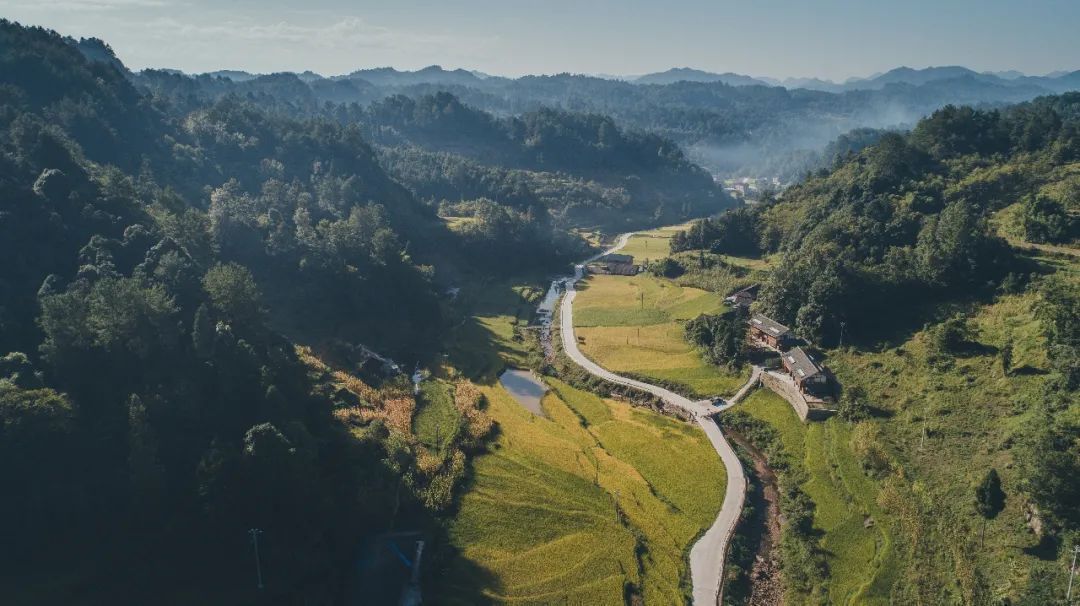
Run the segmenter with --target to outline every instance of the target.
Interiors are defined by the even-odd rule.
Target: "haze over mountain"
[[[267,95],[296,108],[313,108],[325,102],[368,104],[393,95],[418,96],[448,91],[466,104],[500,116],[512,116],[546,107],[609,115],[626,127],[657,133],[679,143],[690,157],[718,176],[741,175],[778,176],[787,181],[816,165],[826,144],[855,128],[906,129],[936,109],[949,104],[999,105],[1029,100],[1039,96],[1080,89],[1080,71],[1053,76],[1003,76],[979,73],[963,67],[898,68],[841,84],[815,79],[772,81],[731,73],[717,74],[691,68],[678,68],[625,80],[570,74],[500,77],[434,65],[413,71],[385,67],[355,70],[347,74],[323,77],[312,72],[257,75],[236,71],[224,71],[193,77],[179,76],[172,70],[145,70],[132,76],[136,82],[161,94],[174,95],[181,86],[186,94],[209,100],[231,94]],[[98,49],[88,57],[103,57]]]
[[[670,84],[683,81],[702,82],[720,82],[734,86],[755,85],[769,85],[766,81],[748,76],[728,72],[720,74],[685,67],[683,68],[673,68],[667,71],[643,75],[635,78],[631,81],[638,84]]]

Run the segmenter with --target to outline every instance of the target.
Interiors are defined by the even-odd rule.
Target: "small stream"
[[[500,383],[512,397],[528,410],[539,416],[546,416],[540,403],[548,388],[535,377],[531,371],[518,369],[507,369],[499,378]]]

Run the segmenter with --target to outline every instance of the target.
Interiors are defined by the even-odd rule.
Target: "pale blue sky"
[[[66,35],[103,37],[130,68],[169,67],[195,72],[223,69],[244,69],[257,72],[313,70],[330,76],[376,65],[413,69],[433,64],[474,69],[501,75],[568,72],[627,75],[683,66],[772,77],[813,76],[837,79],[864,75],[898,66],[963,65],[979,70],[1016,69],[1033,74],[1080,67],[1080,0],[914,0],[885,2],[874,0],[667,0],[660,2],[597,0],[464,0],[375,2],[359,0],[0,0],[0,16],[57,30]]]

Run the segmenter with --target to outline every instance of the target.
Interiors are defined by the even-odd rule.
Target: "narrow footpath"
[[[739,459],[711,415],[732,405],[732,401],[718,407],[708,402],[696,402],[662,387],[629,378],[610,372],[586,357],[579,349],[573,325],[573,302],[576,295],[575,284],[584,276],[584,264],[576,265],[574,276],[564,281],[566,291],[561,304],[561,332],[563,349],[570,359],[595,376],[611,382],[632,387],[654,395],[689,412],[706,434],[724,464],[727,474],[726,490],[722,506],[713,524],[691,548],[690,558],[694,606],[716,606],[720,597],[727,545],[742,511],[746,490],[746,477]],[[614,247],[601,254],[614,252],[622,248],[632,234],[622,234]],[[751,383],[758,377],[756,372],[751,379]]]

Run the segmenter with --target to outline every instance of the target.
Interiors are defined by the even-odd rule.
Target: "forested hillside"
[[[402,372],[440,358],[449,324],[446,290],[462,281],[555,270],[587,254],[588,244],[569,233],[568,205],[555,191],[580,190],[593,221],[616,220],[627,205],[638,204],[638,223],[665,214],[662,200],[643,200],[625,181],[650,192],[652,178],[699,177],[698,196],[669,212],[704,214],[730,203],[712,182],[662,139],[625,133],[605,118],[557,113],[508,123],[440,97],[460,113],[427,122],[415,111],[397,120],[384,108],[296,108],[272,95],[147,94],[101,41],[76,41],[2,20],[0,27],[0,191],[0,470],[8,484],[0,511],[18,526],[5,536],[3,588],[15,603],[48,603],[79,594],[85,603],[250,603],[250,555],[249,528],[261,528],[264,564],[275,572],[267,594],[284,603],[336,603],[346,591],[346,573],[360,543],[404,523],[438,535],[435,516],[451,505],[469,454],[481,448],[492,425],[468,379],[458,376],[434,386],[449,415],[437,444],[424,443],[412,421],[419,400]],[[478,170],[477,185],[445,180],[435,158]],[[445,145],[456,138],[489,154],[509,154],[495,166],[491,156],[447,154]],[[429,556],[438,562],[445,544],[434,543]]]
[[[467,105],[446,91],[412,97],[396,94],[365,105],[358,102],[322,105],[306,97],[298,99],[293,88],[272,86],[244,93],[210,94],[223,81],[169,74],[143,74],[134,81],[178,115],[197,114],[208,104],[213,107],[243,101],[273,115],[303,120],[313,119],[360,127],[366,139],[376,145],[391,175],[421,199],[436,205],[443,200],[454,202],[483,197],[523,209],[538,204],[564,226],[602,224],[616,229],[710,214],[733,204],[705,170],[688,161],[677,144],[656,135],[622,129],[611,117],[541,108],[514,117],[499,117]],[[245,86],[264,79],[245,81]]]
[[[786,406],[757,402],[728,421],[754,440],[805,494],[780,504],[785,516],[807,523],[796,531],[806,542],[781,548],[789,603],[815,603],[820,599],[852,603],[1062,603],[1072,548],[1080,531],[1075,478],[1080,471],[1078,318],[1080,314],[1080,95],[1066,93],[995,111],[948,106],[919,122],[910,134],[891,134],[771,200],[697,223],[672,239],[671,249],[770,259],[770,270],[754,308],[793,328],[831,369],[838,391],[839,417],[803,429]],[[846,523],[835,506],[838,498],[859,513],[855,523]],[[695,253],[680,256],[693,272]]]
[[[793,81],[783,88],[732,75],[695,74],[693,70],[632,82],[571,74],[515,78],[481,77],[462,70],[449,71],[435,66],[411,73],[389,69],[363,70],[346,75],[325,77],[309,74],[211,74],[193,78],[162,71],[146,71],[134,76],[137,83],[157,93],[180,99],[181,104],[239,95],[278,105],[282,110],[312,112],[326,102],[364,105],[401,94],[412,99],[448,92],[468,105],[501,116],[522,116],[552,108],[579,113],[595,113],[612,117],[625,127],[655,133],[678,143],[692,159],[719,175],[779,176],[786,181],[802,177],[807,168],[816,168],[815,156],[826,144],[847,132],[859,128],[908,128],[922,117],[947,104],[1001,105],[1029,100],[1040,95],[1077,89],[1077,72],[1056,77],[1005,79],[960,68],[898,69],[876,78],[843,86],[817,86],[812,82]]]

